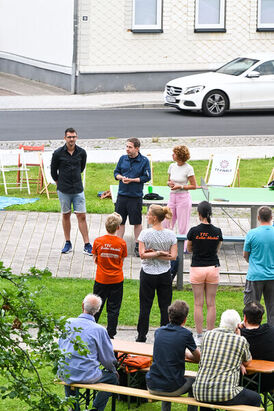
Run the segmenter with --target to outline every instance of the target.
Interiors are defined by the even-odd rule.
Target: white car
[[[167,83],[164,93],[164,101],[165,105],[171,106],[179,110],[202,110],[207,116],[222,116],[227,110],[250,109],[269,109],[274,108],[274,54],[256,54],[248,56],[236,58],[215,71],[177,78]]]

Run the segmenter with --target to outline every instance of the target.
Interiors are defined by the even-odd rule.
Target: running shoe
[[[70,253],[71,251],[72,253],[72,245],[70,241],[66,241],[64,247],[61,251],[61,253],[66,254]]]
[[[92,245],[90,243],[86,243],[88,244],[85,244],[83,251],[83,253],[87,255],[92,256]]]

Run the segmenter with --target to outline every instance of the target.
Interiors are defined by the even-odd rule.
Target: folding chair
[[[153,185],[153,163],[152,156],[149,152],[148,154],[145,155],[148,157],[150,163],[151,173],[151,179],[148,183],[149,185]]]
[[[266,186],[267,186],[271,183],[270,182],[274,180],[274,168],[273,168],[270,174],[270,177],[269,178]]]
[[[240,183],[239,178],[239,171],[240,157],[229,154],[214,154],[216,155],[211,154],[208,164],[205,177],[205,181],[207,185],[218,186],[235,187],[236,177],[238,180],[238,187]]]
[[[36,177],[29,177],[29,184],[36,184],[37,186],[37,194],[42,188],[43,184],[43,180],[39,153],[45,152],[44,151],[44,145],[38,146],[31,146],[20,144],[18,149],[22,149],[24,150],[26,165],[28,167],[38,167],[38,173]],[[19,183],[20,179],[20,171],[18,171],[17,174],[17,183]],[[18,165],[20,165],[20,157],[19,155],[18,161]]]
[[[28,194],[30,194],[30,189],[29,185],[28,172],[26,165],[24,151],[23,149],[18,149],[16,150],[0,150],[0,170],[2,174],[3,182],[0,183],[4,186],[6,196],[8,193],[8,188],[13,189],[20,189],[21,192],[25,187],[28,191]],[[20,171],[20,179],[17,185],[17,179],[14,173]],[[10,172],[13,172],[11,177],[5,175]],[[24,178],[25,186],[23,184],[23,174],[25,174]],[[18,164],[18,159],[20,155],[20,164]],[[14,183],[12,179],[14,175]]]
[[[40,165],[42,174],[43,182],[43,186],[39,194],[43,194],[45,191],[48,199],[50,198],[50,194],[56,194],[56,190],[54,191],[49,191],[48,189],[51,184],[56,185],[55,181],[52,179],[51,172],[51,162],[53,151],[45,151],[42,153],[40,153]],[[83,186],[85,189],[86,175],[86,166],[82,174]]]
[[[146,153],[144,154],[149,160],[151,171],[151,177],[150,181],[149,181],[144,184],[147,188],[147,190],[149,186],[153,186],[153,164],[152,155],[150,153]],[[146,192],[145,190],[144,192]]]
[[[52,179],[51,174],[51,160],[53,152],[54,151],[47,151],[39,154],[40,158],[40,166],[42,174],[43,181],[43,185],[41,191],[38,193],[41,194],[46,193],[48,199],[50,198],[50,194],[56,194],[56,190],[54,191],[49,191],[48,189],[51,184],[56,185],[55,181]]]

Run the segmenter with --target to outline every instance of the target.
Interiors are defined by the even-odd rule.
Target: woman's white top
[[[182,164],[184,165],[179,165],[176,163],[171,163],[168,169],[168,173],[170,177],[170,180],[174,181],[174,182],[183,186],[188,184],[188,178],[195,175],[193,167],[187,163]],[[183,189],[180,189],[176,190],[172,190],[172,193],[180,192],[184,191]]]
[[[152,249],[156,251],[170,251],[171,246],[177,243],[177,239],[175,233],[169,229],[157,230],[151,228],[142,230],[142,231],[137,239],[145,244],[145,249]],[[161,274],[167,272],[170,268],[170,260],[165,261],[158,258],[150,258],[148,259],[142,259],[142,267],[145,273],[150,274]]]

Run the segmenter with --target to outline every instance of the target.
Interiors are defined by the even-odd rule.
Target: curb
[[[135,102],[129,103],[117,103],[98,105],[90,105],[86,104],[85,106],[75,106],[71,105],[70,107],[50,106],[41,106],[33,105],[17,107],[16,106],[10,107],[12,106],[6,107],[0,107],[0,111],[50,111],[55,110],[66,111],[70,111],[74,110],[75,111],[80,110],[78,111],[89,110],[105,110],[114,108],[121,109],[148,109],[157,108],[159,109],[166,108],[162,102],[145,102],[141,103]]]

